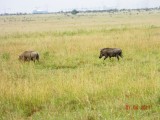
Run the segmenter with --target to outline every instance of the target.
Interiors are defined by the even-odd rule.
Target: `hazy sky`
[[[160,0],[0,0],[0,13],[5,13],[5,12],[9,13],[24,12],[31,13],[34,9],[43,10],[47,10],[50,12],[54,12],[64,10],[62,11],[71,10],[75,8],[77,9],[81,9],[83,8],[84,10],[87,9],[112,8],[120,8],[118,9],[125,8],[135,8],[154,7],[159,7],[160,5]]]

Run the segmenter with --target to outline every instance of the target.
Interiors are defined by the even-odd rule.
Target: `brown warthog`
[[[104,48],[102,49],[101,49],[99,58],[103,58],[101,57],[105,56],[104,61],[108,56],[109,58],[113,57],[117,57],[118,61],[119,59],[119,55],[122,59],[123,55],[122,57],[122,50],[119,48]]]
[[[35,63],[36,60],[39,61],[39,56],[38,52],[32,51],[25,51],[20,55],[19,56],[19,60],[28,61],[34,61]]]

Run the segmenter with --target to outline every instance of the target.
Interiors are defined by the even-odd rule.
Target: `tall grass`
[[[1,17],[0,25],[6,26],[6,32],[2,32],[0,35],[0,106],[0,119],[33,119],[37,120],[42,119],[46,120],[53,119],[64,119],[69,120],[73,119],[86,120],[111,119],[160,119],[160,62],[160,33],[160,22],[156,20],[160,17],[158,13],[149,14],[145,13],[138,16],[135,14],[129,17],[121,13],[113,15],[111,19],[108,13],[104,14],[98,14],[94,15],[90,14],[74,16],[55,15],[35,16],[24,16],[27,18],[33,19],[33,21],[22,23],[23,18],[14,16],[15,20],[14,22],[8,21],[5,22],[1,19],[10,19],[10,18]],[[117,47],[122,48],[124,58],[119,61],[113,57],[113,59],[104,61],[98,58],[100,49],[104,47]],[[18,55],[25,50],[37,50],[40,54],[40,62],[38,63],[26,62],[26,63],[18,61]],[[27,29],[20,30],[23,25]],[[146,106],[146,109],[142,109],[142,106]],[[130,109],[125,108],[129,105]],[[11,28],[7,27],[11,24]],[[134,108],[138,105],[138,109]]]

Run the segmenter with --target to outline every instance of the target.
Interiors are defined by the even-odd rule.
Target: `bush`
[[[3,53],[2,55],[2,59],[7,60],[11,59],[10,58],[10,54],[8,53]]]

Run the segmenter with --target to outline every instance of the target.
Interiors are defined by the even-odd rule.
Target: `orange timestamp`
[[[126,110],[147,110],[151,109],[152,106],[150,105],[140,105],[142,106],[134,105],[130,105],[126,104],[125,107]]]

